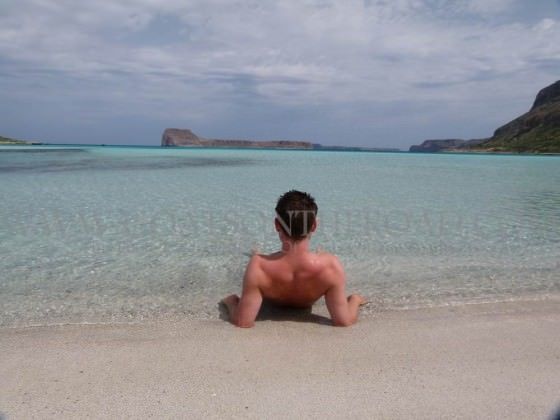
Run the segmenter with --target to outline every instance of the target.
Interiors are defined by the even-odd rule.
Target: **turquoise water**
[[[373,301],[366,311],[519,299],[539,299],[560,295],[560,157],[294,151],[88,147],[7,147],[0,147],[0,325],[7,326],[83,322],[114,322],[171,317],[217,318],[217,301],[225,295],[237,291],[250,248],[272,253],[279,244],[272,225],[275,201],[281,193],[293,188],[310,191],[318,201],[320,224],[312,245],[338,254],[345,267],[350,291],[360,291]]]

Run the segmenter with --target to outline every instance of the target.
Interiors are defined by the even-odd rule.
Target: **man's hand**
[[[228,296],[221,300],[221,302],[225,305],[227,309],[230,322],[235,323],[235,317],[240,299],[237,295],[233,294]]]
[[[362,296],[358,294],[353,294],[349,296],[348,296],[347,300],[350,305],[351,300],[352,301],[357,301],[355,302],[359,305],[357,306],[362,306],[370,302],[365,298]]]
[[[240,299],[236,294],[232,294],[223,299],[222,299],[221,303],[222,303],[228,307],[237,305],[239,303],[239,299]]]

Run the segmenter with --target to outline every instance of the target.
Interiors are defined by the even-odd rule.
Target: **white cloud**
[[[511,8],[514,4],[514,0],[467,0],[467,9],[472,12],[477,14],[490,15],[501,13],[506,11]]]
[[[474,103],[517,101],[555,78],[550,63],[560,59],[560,28],[556,19],[544,17],[537,23],[523,20],[523,16],[504,18],[515,6],[515,0],[484,0],[305,1],[287,0],[280,2],[248,1],[218,1],[141,0],[76,2],[68,0],[21,0],[4,4],[0,16],[0,57],[3,73],[19,80],[10,93],[13,97],[32,97],[37,84],[49,85],[51,90],[64,89],[64,79],[79,80],[74,85],[76,98],[96,98],[106,104],[107,113],[122,112],[146,113],[161,112],[163,116],[205,119],[203,110],[211,110],[213,119],[228,114],[243,100],[284,107],[331,106],[332,113],[351,104],[364,108],[369,104],[408,103],[411,109],[423,107],[425,103],[463,103],[466,110]]]

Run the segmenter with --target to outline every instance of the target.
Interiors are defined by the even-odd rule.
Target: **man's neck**
[[[310,243],[309,239],[304,239],[300,241],[295,242],[297,241],[282,240],[282,247],[281,251],[286,254],[290,254],[295,255],[304,254],[309,252],[309,243]]]

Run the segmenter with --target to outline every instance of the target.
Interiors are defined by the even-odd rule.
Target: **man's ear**
[[[319,219],[317,218],[316,217],[311,228],[311,232],[314,233],[317,228],[319,223]]]

